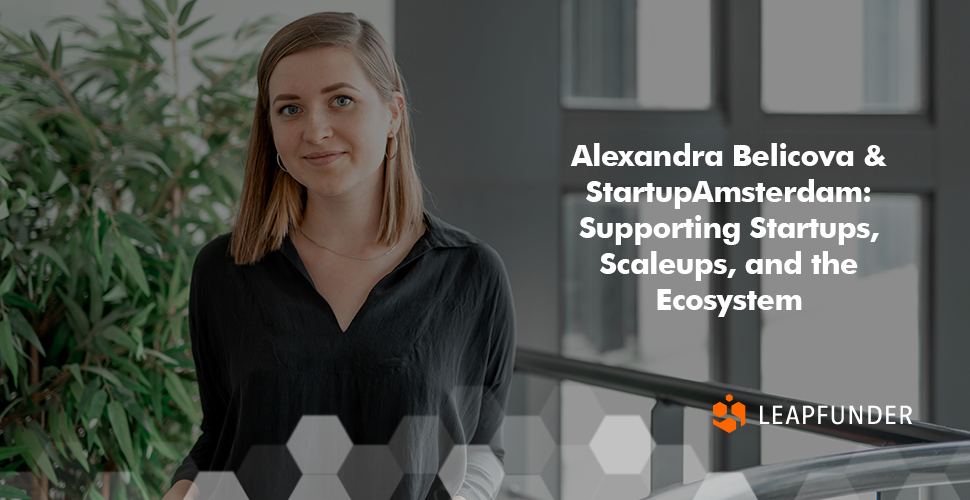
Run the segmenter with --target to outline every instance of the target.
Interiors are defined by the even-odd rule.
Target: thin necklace
[[[393,246],[385,253],[379,256],[371,258],[363,258],[345,254],[332,249],[322,245],[318,243],[312,239],[303,232],[301,227],[298,227],[298,229],[303,236],[309,241],[315,245],[321,248],[329,251],[338,255],[345,257],[363,261],[372,261],[377,260],[389,254],[395,250],[398,245],[398,242]]]

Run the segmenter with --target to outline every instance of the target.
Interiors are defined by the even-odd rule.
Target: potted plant
[[[12,27],[0,28],[0,316],[0,382],[6,403],[0,411],[0,497],[15,498],[158,498],[165,490],[172,471],[196,437],[200,416],[186,321],[190,271],[198,248],[226,230],[240,190],[244,150],[252,114],[256,53],[240,50],[262,32],[266,19],[244,25],[231,38],[238,49],[229,57],[206,56],[199,52],[221,37],[200,34],[208,18],[197,20],[191,16],[195,2],[143,0],[143,12],[134,17],[109,0],[107,17],[115,31],[104,36],[77,19],[58,19],[58,26],[71,29],[78,43],[44,40],[34,32],[22,36]],[[190,58],[202,81],[190,89],[180,88],[179,59]]]

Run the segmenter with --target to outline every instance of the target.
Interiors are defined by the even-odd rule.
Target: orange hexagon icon
[[[729,417],[720,420],[714,419],[713,424],[726,432],[731,433],[739,427],[745,425],[745,413],[746,409],[744,404],[740,402],[735,402],[731,407],[731,414],[739,420]],[[713,412],[716,417],[725,417],[727,414],[727,405],[722,402],[718,402],[713,407]],[[733,396],[728,394],[725,399],[729,402],[733,401]]]

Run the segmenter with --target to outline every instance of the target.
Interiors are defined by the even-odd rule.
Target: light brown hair
[[[257,67],[257,98],[245,169],[242,193],[235,227],[232,234],[230,250],[237,265],[256,263],[268,253],[279,249],[290,229],[301,225],[307,197],[306,189],[277,166],[275,146],[271,130],[268,88],[270,76],[280,60],[289,55],[322,47],[342,47],[352,53],[369,81],[376,89],[385,102],[391,102],[394,92],[400,92],[405,98],[401,124],[396,134],[398,153],[385,161],[383,196],[378,242],[385,245],[396,244],[410,226],[421,221],[423,204],[421,184],[417,174],[411,148],[409,120],[404,84],[391,49],[372,24],[349,13],[326,12],[308,15],[289,24],[275,34],[264,49]]]

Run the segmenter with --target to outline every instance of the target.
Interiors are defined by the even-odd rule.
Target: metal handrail
[[[515,370],[557,379],[566,379],[648,397],[674,404],[702,409],[710,409],[729,394],[746,406],[746,419],[755,424],[759,418],[759,407],[782,406],[782,415],[787,415],[790,407],[823,406],[815,403],[772,395],[748,388],[713,382],[700,382],[635,370],[572,359],[531,349],[519,347],[516,352]],[[970,432],[913,420],[911,424],[893,423],[868,424],[848,423],[835,424],[829,415],[820,421],[814,417],[810,423],[778,424],[812,433],[875,446],[884,446],[962,440],[970,439]],[[868,421],[868,414],[864,413],[864,421]]]
[[[650,500],[786,500],[796,498],[800,500],[819,500],[852,494],[948,484],[970,483],[970,440],[894,447],[827,456],[754,467],[734,472],[713,474],[704,480],[653,494]]]

